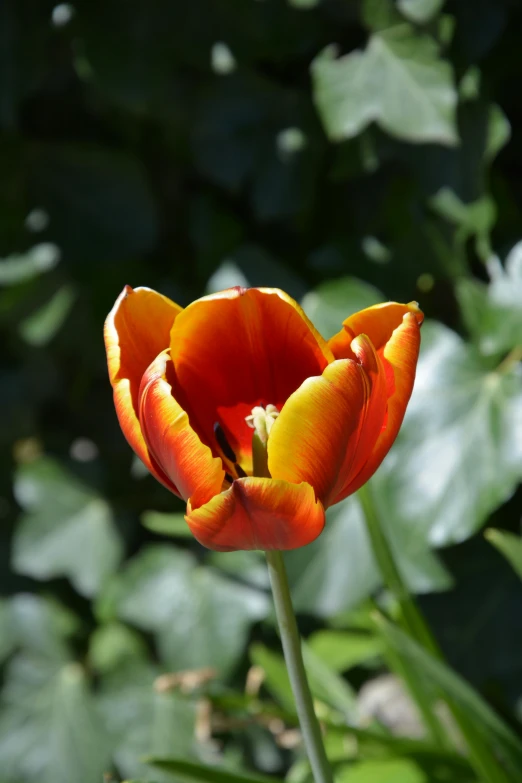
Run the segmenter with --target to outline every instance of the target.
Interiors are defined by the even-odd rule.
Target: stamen
[[[224,455],[227,459],[236,464],[236,456],[227,439],[224,431],[218,421],[214,425],[214,432],[216,440]]]
[[[236,463],[234,467],[238,476],[238,478],[244,478],[248,475],[244,470],[239,463]]]
[[[276,418],[279,416],[279,412],[276,406],[272,404],[268,404],[266,408],[262,406],[255,406],[252,410],[251,414],[245,418],[247,425],[251,428],[255,430],[262,442],[262,443],[266,445],[270,431]]]
[[[232,484],[234,479],[233,478],[230,474],[226,472],[225,474],[225,478],[228,482]]]

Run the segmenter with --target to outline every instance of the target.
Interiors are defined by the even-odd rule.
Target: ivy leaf
[[[115,529],[109,505],[92,490],[66,471],[58,462],[45,457],[19,467],[15,475],[14,488],[15,496],[24,510],[14,535],[13,548],[13,569],[19,573],[43,580],[66,575],[81,595],[90,597],[96,594],[106,579],[118,566],[122,553],[122,544]]]
[[[316,58],[312,65],[315,101],[329,137],[336,142],[357,136],[370,122],[375,121],[386,131],[397,138],[416,143],[432,142],[454,146],[458,141],[455,120],[456,94],[451,66],[439,57],[438,45],[429,36],[419,34],[409,24],[401,24],[373,34],[364,51],[355,51],[336,60],[334,48],[329,47]]]
[[[456,291],[465,324],[484,355],[497,355],[522,345],[522,311],[520,305],[522,298],[522,241],[509,252],[504,267],[497,258],[491,259],[487,266],[490,277],[489,285],[471,278],[463,278],[457,282]]]
[[[373,556],[361,508],[358,499],[352,496],[328,510],[326,527],[320,537],[310,545],[285,554],[294,605],[297,611],[327,617],[352,609],[380,586],[381,578]],[[412,540],[409,531],[397,528],[397,532],[392,543],[401,571],[409,586],[414,592],[424,592],[448,589],[451,585],[451,578],[436,556],[430,552],[424,541],[420,539]]]
[[[8,668],[2,697],[3,707],[0,723],[0,767],[9,779],[22,779],[29,783],[96,783],[109,768],[109,751],[107,738],[87,687],[85,672],[79,664],[68,662],[58,664],[28,655],[18,655]]]
[[[197,714],[196,701],[169,691],[161,692],[153,686],[160,672],[150,665],[137,662],[133,665],[128,661],[126,665],[120,667],[109,675],[102,678],[101,689],[97,704],[107,731],[113,739],[113,758],[123,776],[145,776],[163,783],[166,776],[158,775],[152,776],[150,768],[143,760],[148,755],[164,756],[171,753],[186,758],[194,757],[196,752],[195,725]]]
[[[415,547],[421,540],[435,546],[443,546],[465,540],[479,529],[489,514],[511,496],[522,476],[522,367],[513,366],[505,371],[491,371],[474,351],[455,333],[440,324],[430,323],[423,325],[421,354],[415,387],[401,431],[395,445],[372,481],[376,503],[394,546]]]
[[[385,297],[373,286],[357,278],[345,277],[339,279],[325,282],[304,296],[301,303],[305,312],[326,340],[341,330],[343,321],[355,312],[383,301]]]
[[[415,23],[420,24],[424,24],[439,12],[444,4],[445,0],[398,0],[397,4],[400,11],[406,18]]]
[[[159,545],[147,548],[134,558],[106,590],[99,603],[99,614],[107,619],[116,616],[156,635],[161,657],[173,670],[212,667],[222,674],[227,672],[236,662],[243,649],[251,623],[263,618],[267,614],[268,603],[266,594],[244,585],[238,591],[237,584],[208,567],[197,566],[194,557],[187,552]]]

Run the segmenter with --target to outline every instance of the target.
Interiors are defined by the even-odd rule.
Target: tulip
[[[233,288],[199,299],[184,309],[151,289],[125,287],[106,321],[104,334],[116,410],[123,433],[140,459],[164,486],[187,503],[186,521],[195,538],[211,550],[226,551],[246,549],[285,550],[307,545],[321,533],[325,522],[325,509],[352,494],[374,474],[396,438],[413,388],[423,316],[416,303],[402,304],[390,302],[370,307],[347,318],[335,336],[325,341],[295,301],[278,289]]]

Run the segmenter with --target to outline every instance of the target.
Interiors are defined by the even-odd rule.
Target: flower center
[[[260,477],[270,477],[270,473],[268,467],[268,457],[267,448],[268,438],[275,419],[279,416],[279,412],[275,405],[269,404],[265,407],[259,406],[254,406],[250,415],[246,417],[245,421],[254,431],[252,439],[253,475]]]
[[[269,434],[275,420],[279,416],[279,412],[276,406],[272,404],[268,404],[265,409],[263,406],[255,406],[252,410],[251,414],[245,418],[248,426],[255,430],[255,434],[257,434],[262,443],[266,446]]]

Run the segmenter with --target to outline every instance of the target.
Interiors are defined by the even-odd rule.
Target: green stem
[[[311,767],[315,783],[333,783],[332,773],[325,752],[320,728],[315,712],[303,661],[300,638],[296,620],[292,605],[286,570],[282,553],[278,551],[266,551],[266,555],[276,614],[279,626],[284,655],[295,701],[304,743]]]
[[[437,659],[444,660],[443,655],[414,599],[409,593],[397,566],[391,549],[382,529],[371,494],[370,486],[366,484],[358,492],[375,557],[385,583],[390,591],[396,598],[400,606],[404,630]],[[484,783],[509,783],[510,779],[495,757],[476,730],[472,722],[448,696],[443,696],[467,744],[471,765]],[[417,702],[424,715],[423,702]]]
[[[396,599],[399,605],[404,629],[426,649],[436,657],[441,659],[441,652],[414,599],[409,592],[404,582],[397,566],[389,544],[382,529],[371,495],[369,483],[359,489],[358,496],[362,506],[367,529],[371,542],[374,555],[385,584]]]

